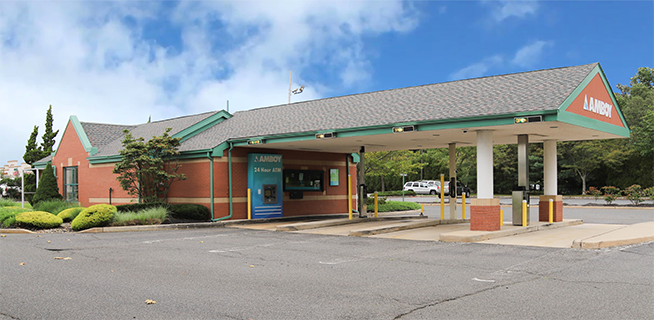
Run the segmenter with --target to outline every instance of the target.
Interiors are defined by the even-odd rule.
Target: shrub
[[[378,212],[387,212],[398,211],[417,210],[421,209],[421,205],[416,203],[410,202],[391,201],[387,201],[386,203],[378,206]],[[366,207],[372,209],[366,211],[372,211],[373,207]]]
[[[36,211],[43,211],[51,213],[55,215],[66,209],[74,207],[79,207],[79,203],[75,202],[67,202],[63,200],[57,199],[53,199],[49,200],[45,200],[37,203],[32,207]]]
[[[15,217],[16,223],[21,226],[36,228],[41,229],[52,228],[59,227],[63,223],[62,219],[50,213],[42,211],[31,211],[19,213]]]
[[[72,207],[74,208],[70,208],[63,210],[56,215],[61,218],[64,222],[68,222],[74,220],[79,214],[79,213],[85,209],[84,207]]]
[[[374,206],[374,196],[369,196],[368,198],[367,196],[366,202],[368,207]],[[385,204],[387,199],[386,197],[380,197],[378,193],[378,205]]]
[[[628,200],[630,200],[633,205],[636,205],[643,201],[641,198],[643,194],[643,191],[641,186],[636,184],[625,189],[624,192]]]
[[[403,191],[401,190],[399,191],[392,191],[378,192],[378,196],[401,196],[403,195]],[[413,196],[418,195],[413,191],[405,191],[404,194],[406,196]]]
[[[178,219],[203,220],[209,220],[210,212],[208,208],[202,205],[194,204],[174,204],[170,206],[171,216]]]
[[[602,196],[602,192],[596,188],[592,186],[590,188],[589,186],[589,191],[587,191],[587,194],[592,195],[596,201]]]
[[[145,209],[135,213],[130,211],[126,212],[117,212],[114,216],[112,223],[113,226],[136,225],[157,224],[161,224],[167,217],[168,213],[166,208],[162,207],[153,208]]]
[[[0,223],[1,223],[3,227],[8,227],[12,226],[16,224],[15,216],[20,213],[24,212],[33,211],[30,209],[18,207],[0,207]]]
[[[112,220],[114,215],[117,211],[116,207],[111,205],[104,204],[100,204],[91,206],[81,211],[75,219],[71,223],[72,229],[77,231],[86,229],[94,227],[99,227],[108,225]]]
[[[616,187],[612,186],[604,186],[606,187],[602,187],[602,189],[605,193],[605,197],[604,200],[609,204],[611,204],[617,197],[620,191],[620,189]]]
[[[59,194],[59,190],[52,166],[47,165],[40,180],[35,194],[30,202],[33,206],[37,204],[42,201],[53,200],[61,200],[63,197]]]
[[[643,190],[644,196],[652,200],[653,200],[654,196],[654,187],[650,187]]]

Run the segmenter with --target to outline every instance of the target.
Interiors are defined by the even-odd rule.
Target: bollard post
[[[504,213],[502,209],[500,211],[500,226],[502,227],[504,223],[504,219],[503,215]]]
[[[349,219],[352,220],[352,193],[351,176],[349,173],[347,178],[348,188],[348,211]]]
[[[249,187],[247,190],[247,217],[249,221],[251,218],[251,190]]]
[[[441,184],[440,189],[440,195],[441,213],[441,217],[440,215],[441,220],[444,220],[445,205],[444,198],[444,174],[441,174],[440,179]]]
[[[522,226],[525,227],[527,226],[527,200],[523,200],[522,203]]]
[[[466,212],[466,196],[464,192],[462,192],[462,219],[465,220]]]
[[[374,193],[374,217],[377,218],[378,216],[378,193],[376,190]]]
[[[549,223],[553,224],[553,199],[549,199]]]
[[[424,204],[421,204],[421,214],[419,215],[423,216],[424,210]]]

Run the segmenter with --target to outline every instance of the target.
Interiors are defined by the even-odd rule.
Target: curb
[[[295,231],[312,229],[335,226],[351,224],[363,222],[383,221],[388,220],[406,220],[427,219],[427,216],[418,216],[414,217],[389,217],[367,218],[339,219],[334,220],[330,221],[319,221],[303,222],[291,224],[288,224],[277,226],[276,231]],[[401,212],[397,212],[396,214],[414,213],[414,211],[403,211]]]
[[[542,230],[554,229],[583,224],[582,220],[576,219],[578,220],[565,220],[561,222],[557,222],[517,228],[508,230],[490,231],[460,231],[442,234],[441,233],[439,241],[448,242],[476,242],[505,237],[526,233],[534,232]]]
[[[0,229],[0,233],[5,234],[30,234],[35,233],[35,232],[25,229],[17,228],[15,229]]]
[[[632,225],[627,225],[622,228],[610,231],[606,233],[592,236],[582,239],[578,239],[574,240],[571,247],[581,249],[596,249],[619,246],[635,244],[654,241],[653,228],[653,222],[646,222]],[[631,235],[642,235],[634,237],[626,236],[626,234]]]
[[[374,227],[355,230],[350,231],[349,236],[356,236],[361,237],[394,232],[419,228],[448,224],[468,223],[471,220],[467,219],[456,219],[452,220],[437,220],[421,221],[413,223],[411,221],[407,221],[403,223],[398,223],[393,225],[382,227]]]
[[[177,224],[155,225],[122,226],[112,227],[97,227],[79,231],[79,233],[98,233],[121,232],[150,231],[176,230],[193,229],[210,228],[225,227],[225,223],[219,222],[220,223],[215,222],[209,223],[205,222],[203,223],[187,223]]]

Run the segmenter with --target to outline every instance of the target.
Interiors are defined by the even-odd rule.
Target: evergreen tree
[[[53,169],[51,165],[46,165],[46,167],[39,182],[38,188],[36,189],[36,193],[30,202],[33,206],[42,201],[53,200],[57,199],[61,200],[63,196],[59,193],[59,189]]]
[[[28,164],[32,164],[37,161],[41,159],[42,151],[40,147],[38,147],[36,141],[38,133],[38,126],[34,126],[33,132],[31,133],[30,137],[26,146],[26,151],[22,159]]]
[[[46,116],[45,131],[42,137],[43,141],[41,145],[42,154],[41,158],[45,157],[49,155],[53,152],[53,148],[55,144],[55,138],[60,130],[53,132],[52,129],[53,125],[52,106],[50,105],[47,111]]]

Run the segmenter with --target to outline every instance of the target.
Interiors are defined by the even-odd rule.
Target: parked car
[[[413,181],[411,182],[407,182],[404,187],[404,191],[412,191],[416,193],[417,194],[429,194],[434,195],[438,194],[439,191],[435,185],[428,185],[427,183],[423,182],[417,182]]]
[[[457,192],[457,196],[461,196],[463,192],[465,194],[467,198],[470,197],[470,188],[466,185],[463,184],[459,181],[457,181],[456,192]],[[449,193],[450,187],[449,189],[450,182],[445,182],[445,193]]]

